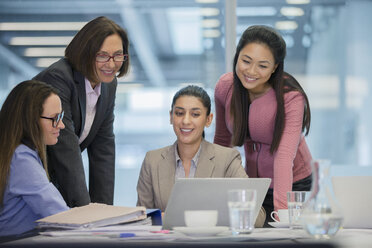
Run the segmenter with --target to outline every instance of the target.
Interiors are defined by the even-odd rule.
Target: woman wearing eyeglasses
[[[128,48],[129,42],[126,32],[113,21],[105,17],[98,17],[85,25],[75,36],[65,50],[65,57],[38,74],[35,79],[46,82],[58,89],[62,102],[62,106],[65,112],[64,121],[66,128],[61,131],[59,142],[56,146],[48,147],[48,159],[50,176],[52,181],[60,191],[66,202],[70,207],[81,206],[93,202],[113,204],[115,169],[115,143],[113,130],[115,97],[117,85],[117,77],[123,76],[128,72],[129,64]],[[81,152],[87,149],[89,161],[89,193],[86,183]]]
[[[63,113],[60,99],[54,88],[44,83],[34,80],[19,83],[9,94],[0,111],[0,226],[0,236],[16,235],[32,230],[35,226],[35,220],[69,209],[58,191],[48,178],[46,152],[45,145],[56,145],[60,132],[65,127],[62,121]]]

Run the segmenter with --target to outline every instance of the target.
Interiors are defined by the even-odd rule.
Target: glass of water
[[[288,192],[287,193],[287,200],[289,216],[289,224],[291,229],[300,229],[302,228],[302,224],[300,220],[302,211],[303,210],[303,206],[305,202],[309,197],[310,195],[310,191],[290,191]]]
[[[230,222],[230,227],[233,235],[244,234],[248,234],[252,232],[254,228],[255,220],[254,212],[255,208],[257,195],[256,190],[248,189],[239,189],[235,190],[230,190],[228,193],[228,202]]]

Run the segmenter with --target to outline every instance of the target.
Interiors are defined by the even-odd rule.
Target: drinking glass
[[[236,190],[230,190],[228,193],[228,202],[230,222],[230,227],[233,235],[244,234],[248,234],[252,232],[254,228],[255,221],[254,217],[254,213],[256,202],[256,190],[248,189],[238,189]]]
[[[310,194],[310,192],[308,191],[291,191],[287,192],[287,200],[289,216],[289,225],[291,229],[301,229],[302,227],[302,223],[300,222],[300,218],[304,203],[307,198]]]

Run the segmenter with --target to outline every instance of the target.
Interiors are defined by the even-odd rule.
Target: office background
[[[130,49],[131,67],[129,75],[119,80],[115,110],[116,162],[115,205],[134,205],[136,201],[136,185],[141,164],[147,151],[172,144],[176,139],[169,121],[169,110],[173,93],[186,84],[197,84],[206,88],[212,98],[215,84],[222,74],[232,70],[232,61],[236,43],[245,29],[252,24],[264,24],[277,28],[285,38],[288,47],[285,70],[294,75],[305,89],[309,97],[312,114],[312,123],[307,140],[314,158],[329,158],[336,167],[343,168],[337,174],[370,173],[372,156],[372,119],[371,114],[372,98],[371,94],[372,76],[371,62],[372,56],[372,1],[368,0],[0,0],[0,105],[4,100],[11,88],[20,82],[31,78],[44,68],[63,56],[65,47],[77,31],[88,21],[98,16],[104,15],[114,20],[128,31],[131,43]],[[213,124],[206,132],[206,139],[213,142],[214,128]]]

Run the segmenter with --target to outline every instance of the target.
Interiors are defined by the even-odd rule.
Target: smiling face
[[[62,120],[60,121],[56,127],[53,127],[53,121],[49,119],[40,118],[40,125],[42,130],[44,143],[47,145],[53,145],[57,143],[59,134],[61,129],[65,127]],[[60,98],[55,94],[51,94],[45,101],[43,105],[43,111],[42,116],[52,118],[56,117],[58,114],[62,112],[62,108]]]
[[[274,59],[273,55],[271,51],[265,44],[257,43],[249,43],[240,51],[239,55],[235,69],[238,76],[243,86],[251,93],[256,94],[260,94],[265,92],[270,86],[268,83],[272,73],[274,72],[277,66]]]
[[[178,145],[194,145],[199,146],[202,140],[202,135],[205,127],[209,127],[211,123],[213,118],[213,114],[207,115],[207,108],[204,106],[199,98],[193,96],[189,96],[185,95],[178,98],[175,103],[170,113],[170,119],[173,126],[174,131],[177,137]]]
[[[100,82],[95,82],[93,86],[101,82],[109,83],[113,81],[117,73],[120,69],[123,63],[123,62],[114,62],[112,57],[108,62],[95,62],[96,70],[97,75]],[[97,54],[113,56],[119,54],[123,54],[123,46],[121,37],[118,34],[114,34],[107,37],[104,41],[98,53]]]

